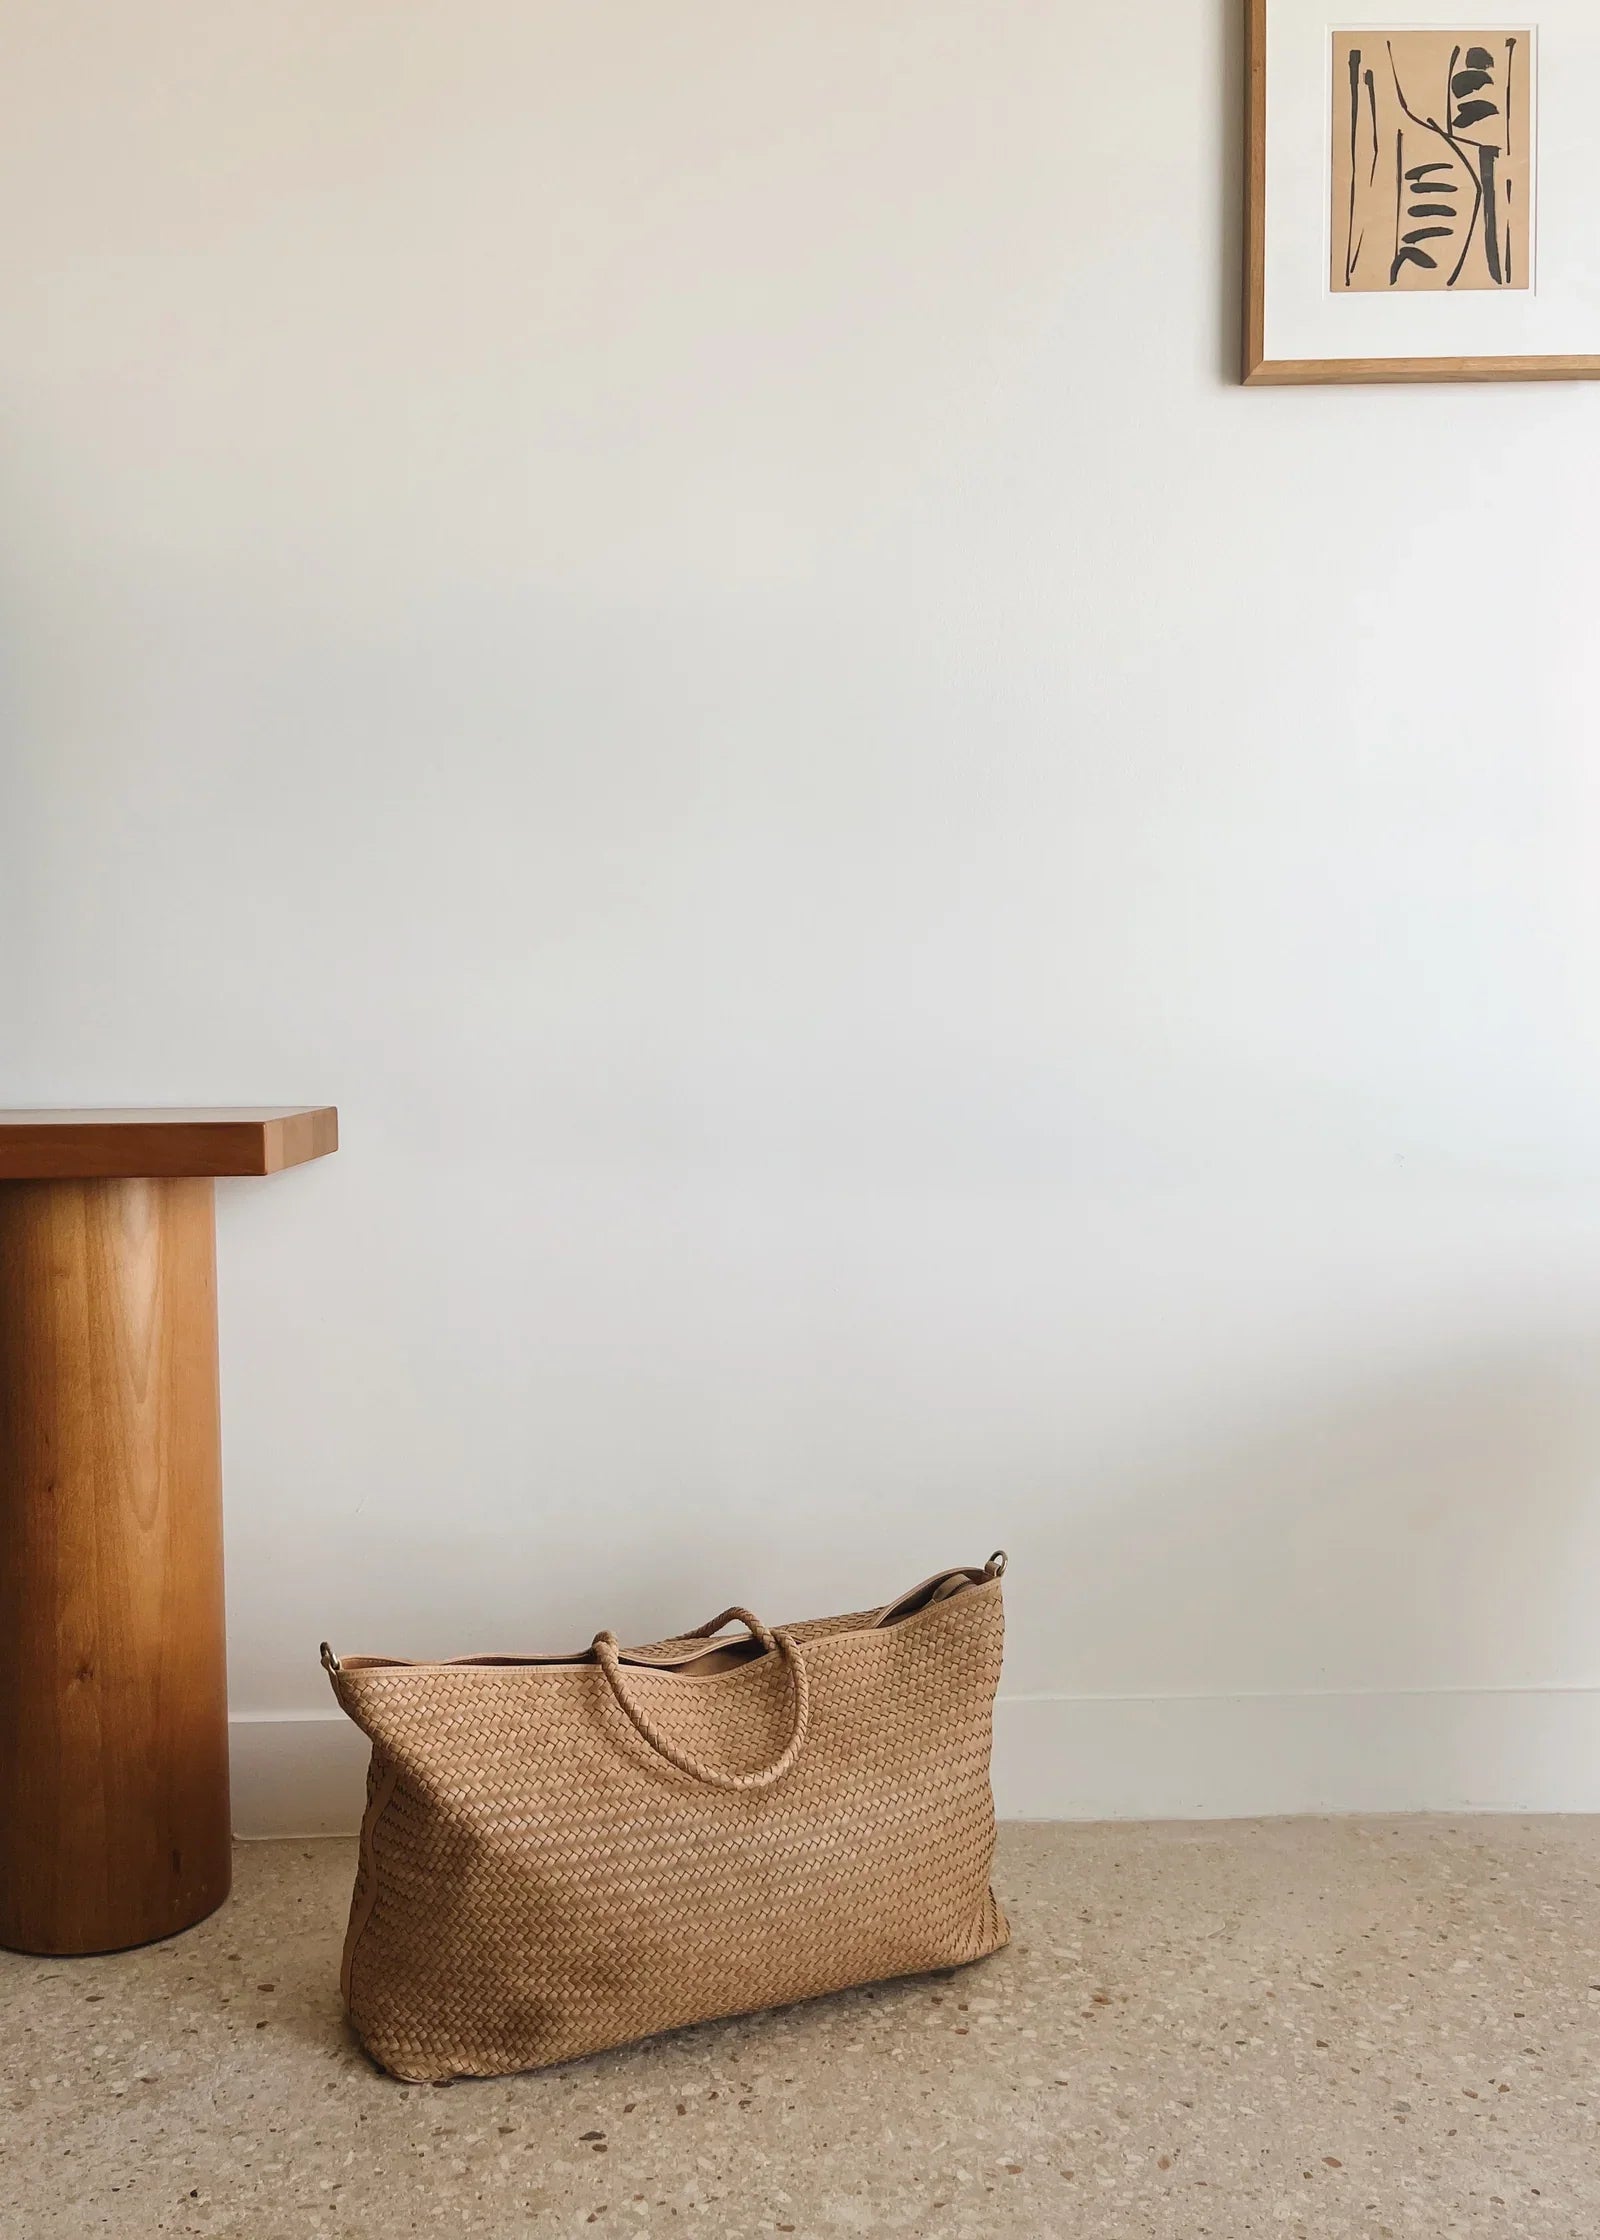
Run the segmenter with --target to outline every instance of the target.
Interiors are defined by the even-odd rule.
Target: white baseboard
[[[339,1710],[328,1710],[287,1716],[236,1714],[230,1720],[232,1806],[236,1835],[247,1838],[342,1835],[356,1832],[364,1805],[368,1741]]]
[[[1469,1811],[1600,1812],[1600,1688],[1212,1697],[1097,1698],[1050,1696],[1003,1698],[996,1709],[995,1790],[1002,1819],[1207,1819],[1312,1813]],[[292,1716],[238,1714],[232,1721],[234,1817],[245,1837],[350,1833],[358,1824],[364,1790],[365,1740],[336,1710]]]
[[[1020,1697],[997,1705],[995,1771],[997,1805],[1002,1818],[1123,1819],[1214,1819],[1337,1812],[1600,1812],[1600,1689],[1484,1690],[1132,1698]]]

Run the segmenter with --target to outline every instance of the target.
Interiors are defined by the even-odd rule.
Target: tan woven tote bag
[[[589,1651],[565,1658],[483,1658],[432,1664],[323,1655],[339,1703],[374,1745],[341,1983],[353,2027],[380,2066],[412,2082],[498,2074],[550,2064],[699,2020],[780,2005],[862,1982],[970,1962],[1003,1946],[1009,1930],[988,1886],[995,1830],[989,1772],[992,1707],[1002,1659],[1001,1555],[982,1567],[943,1572],[882,1609],[770,1629],[743,1610],[729,1610],[687,1635],[628,1651],[602,1632]],[[748,1630],[742,1639],[712,1640],[734,1618]]]

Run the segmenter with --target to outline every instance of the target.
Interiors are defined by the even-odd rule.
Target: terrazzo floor
[[[251,2240],[420,2235],[709,2236],[858,2234],[1156,2240],[1484,2235],[1596,2240],[1600,2224],[1600,1820],[1471,1819],[1011,1827],[1003,1831],[995,1881],[1014,1923],[1013,1946],[975,1968],[699,2029],[541,2074],[437,2089],[399,2085],[374,2071],[345,2033],[336,1968],[354,1849],[346,1841],[243,1845],[230,1905],[187,1936],[131,1954],[67,1962],[0,1956],[0,2232],[5,2240],[205,2234]]]

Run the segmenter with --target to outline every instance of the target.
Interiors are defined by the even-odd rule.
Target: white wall
[[[338,1100],[339,1158],[271,1183],[222,1186],[221,1234],[232,1660],[242,1823],[301,1827],[348,1815],[351,1753],[316,1666],[316,1642],[421,1654],[654,1634],[738,1596],[782,1616],[856,1604],[1005,1542],[1015,1566],[999,1779],[1009,1810],[1134,1813],[1482,1803],[1600,1807],[1600,801],[1594,641],[1600,393],[1589,387],[1246,393],[1233,385],[1238,61],[1233,5],[713,0],[12,1],[0,32],[5,723],[0,1097],[12,1103]]]

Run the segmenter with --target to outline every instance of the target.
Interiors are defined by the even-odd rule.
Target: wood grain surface
[[[276,1107],[268,1108],[169,1108],[0,1110],[0,1179],[105,1178],[265,1175],[330,1154],[338,1145],[337,1109],[331,1107]]]
[[[166,1936],[211,1912],[229,1891],[230,1861],[213,1196],[209,1179],[0,1181],[0,1944],[43,1954],[113,1949]]]

